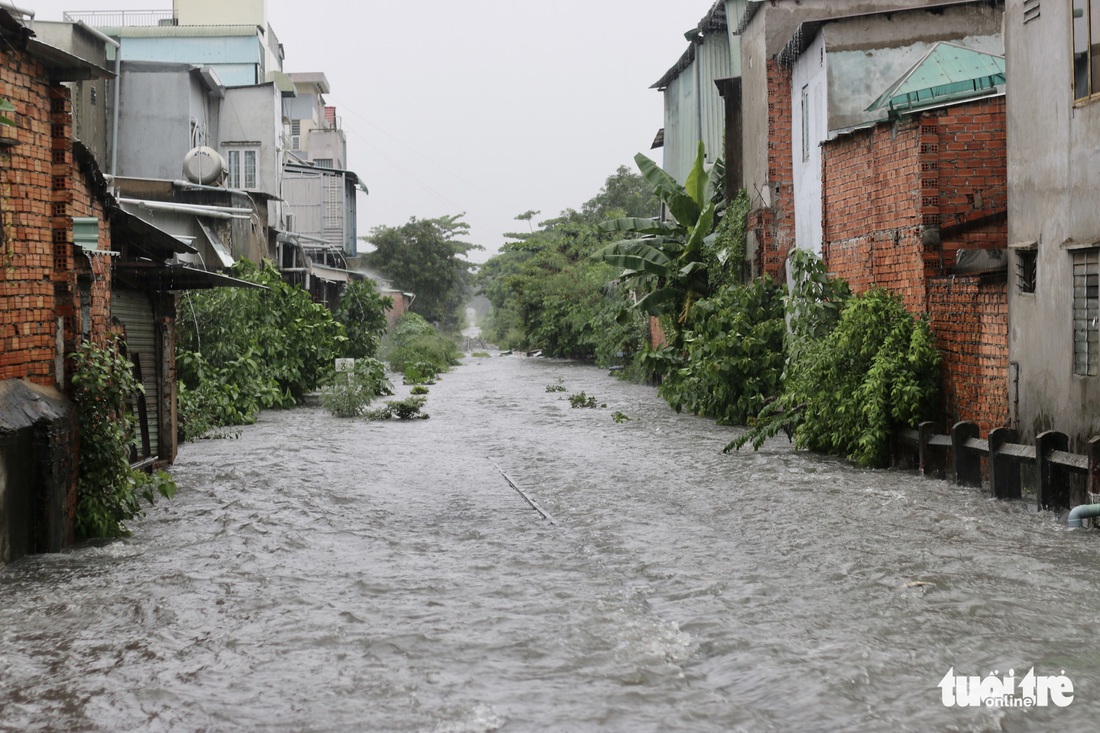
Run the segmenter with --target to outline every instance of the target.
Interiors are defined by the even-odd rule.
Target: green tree
[[[693,302],[709,293],[705,244],[716,219],[716,205],[713,200],[709,176],[704,166],[705,154],[704,145],[700,141],[696,159],[683,186],[643,154],[636,155],[637,165],[655,193],[668,207],[673,219],[667,222],[635,217],[627,217],[605,222],[600,226],[607,231],[634,236],[613,243],[594,254],[596,259],[624,269],[619,277],[628,287],[644,294],[634,306],[649,316],[673,315],[671,339],[674,346],[681,345],[683,331],[690,328],[689,319]]]
[[[372,280],[350,282],[341,296],[334,314],[334,319],[343,325],[347,339],[344,356],[356,359],[374,357],[387,326],[385,311],[393,306],[392,298],[381,296]]]
[[[604,186],[596,196],[583,204],[581,214],[589,221],[597,224],[610,217],[627,217],[654,218],[660,215],[661,202],[645,179],[624,166],[620,166],[613,175],[607,178]]]
[[[375,248],[364,256],[365,263],[390,278],[397,288],[416,294],[411,310],[438,324],[445,330],[457,330],[461,323],[459,311],[469,293],[473,265],[464,258],[467,253],[483,247],[462,240],[470,226],[461,220],[462,214],[431,219],[412,218],[400,227],[378,226],[364,239]]]
[[[651,217],[659,211],[660,202],[642,177],[621,166],[606,182],[600,193],[582,205],[580,210],[566,209],[559,217],[540,222],[538,229],[505,235],[510,239],[499,253],[481,267],[477,277],[478,287],[493,305],[482,330],[490,340],[506,348],[541,349],[550,356],[595,360],[601,364],[613,364],[620,353],[631,354],[641,350],[645,323],[640,313],[628,311],[630,303],[627,291],[612,282],[617,272],[612,266],[591,259],[592,253],[607,245],[613,237],[597,226],[609,217]],[[515,218],[529,224],[538,211],[527,211]]]

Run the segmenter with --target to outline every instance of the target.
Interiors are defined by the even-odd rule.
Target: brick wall
[[[925,247],[923,243],[921,134],[919,122],[904,120],[895,125],[882,124],[827,143],[823,147],[823,255],[831,272],[849,281],[856,292],[862,292],[876,283],[900,295],[908,308],[915,313],[926,309],[925,278]]]
[[[886,123],[826,143],[823,147],[823,255],[830,271],[847,280],[858,293],[878,284],[898,294],[912,313],[930,313],[932,328],[943,356],[942,370],[944,409],[949,420],[966,419],[980,424],[983,434],[1007,421],[1007,296],[1004,277],[953,276],[959,248],[1003,248],[1007,245],[1005,109],[1003,97],[966,103]]]
[[[18,145],[0,148],[0,207],[2,211],[2,238],[0,242],[0,379],[24,378],[53,387],[56,327],[53,277],[54,269],[53,231],[51,226],[52,166],[52,137],[49,87],[45,69],[38,63],[4,45],[0,50],[0,95],[15,105],[17,128],[5,127],[4,135],[18,140]]]
[[[923,117],[922,127],[930,133],[925,138],[938,144],[938,157],[928,162],[937,175],[925,174],[924,189],[937,199],[925,209],[926,219],[939,225],[942,239],[942,257],[939,272],[948,272],[955,263],[955,254],[959,248],[1004,248],[1007,242],[1007,162],[1005,97],[1000,97],[947,108]]]
[[[943,355],[942,376],[943,399],[947,426],[960,419],[977,423],[985,436],[990,429],[1008,425],[1008,373],[1009,363],[1007,339],[1008,319],[1007,289],[1005,280],[984,281],[978,276],[966,277],[939,277],[931,279],[928,287],[931,324],[937,338],[937,345]]]
[[[768,195],[771,201],[770,207],[750,211],[748,229],[756,234],[758,251],[754,253],[756,266],[753,275],[769,274],[778,281],[785,281],[785,263],[788,252],[795,242],[795,220],[793,170],[793,161],[791,155],[792,131],[791,71],[774,60],[768,62],[767,71],[768,97]]]

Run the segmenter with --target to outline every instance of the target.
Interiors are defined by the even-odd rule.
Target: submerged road
[[[1100,618],[1100,537],[1093,531],[1067,531],[1060,517],[903,472],[860,470],[834,459],[792,452],[784,439],[755,452],[720,453],[736,430],[669,410],[652,388],[618,382],[595,368],[539,359],[471,357],[430,389],[426,422],[339,420],[316,408],[266,413],[237,437],[187,444],[174,471],[181,493],[132,525],[133,538],[20,561],[0,570],[0,730],[115,731],[1089,731],[1100,712],[1100,659],[1094,630]],[[1008,707],[944,705],[944,679],[1003,676],[1015,671]],[[1017,682],[1033,669],[1035,676],[1072,682],[1071,704],[1023,707]],[[583,391],[607,407],[572,409],[566,397]]]

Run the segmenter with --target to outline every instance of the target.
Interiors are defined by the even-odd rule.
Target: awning
[[[355,280],[363,279],[362,275],[348,270],[337,268],[307,260],[307,268],[310,274],[318,278],[328,282],[339,283],[346,283]]]
[[[1006,272],[1008,264],[1007,252],[1002,249],[961,249],[956,251],[956,265],[954,272],[958,274],[986,274],[1000,272]]]
[[[63,50],[33,38],[29,38],[27,46],[28,53],[43,63],[49,70],[51,80],[63,82],[114,78],[114,73],[91,62],[73,55]]]
[[[222,273],[203,270],[183,265],[158,265],[154,263],[123,261],[116,261],[114,268],[115,273],[134,278],[151,289],[159,292],[209,289],[217,287],[231,287],[267,290],[265,286],[232,277]]]
[[[165,260],[176,254],[195,254],[199,251],[189,244],[136,215],[122,209],[116,209],[111,214],[112,238],[119,236],[131,247],[153,260]]]

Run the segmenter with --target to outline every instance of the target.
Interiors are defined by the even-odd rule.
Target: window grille
[[[1074,374],[1086,376],[1096,376],[1100,365],[1100,282],[1100,248],[1073,252]]]

